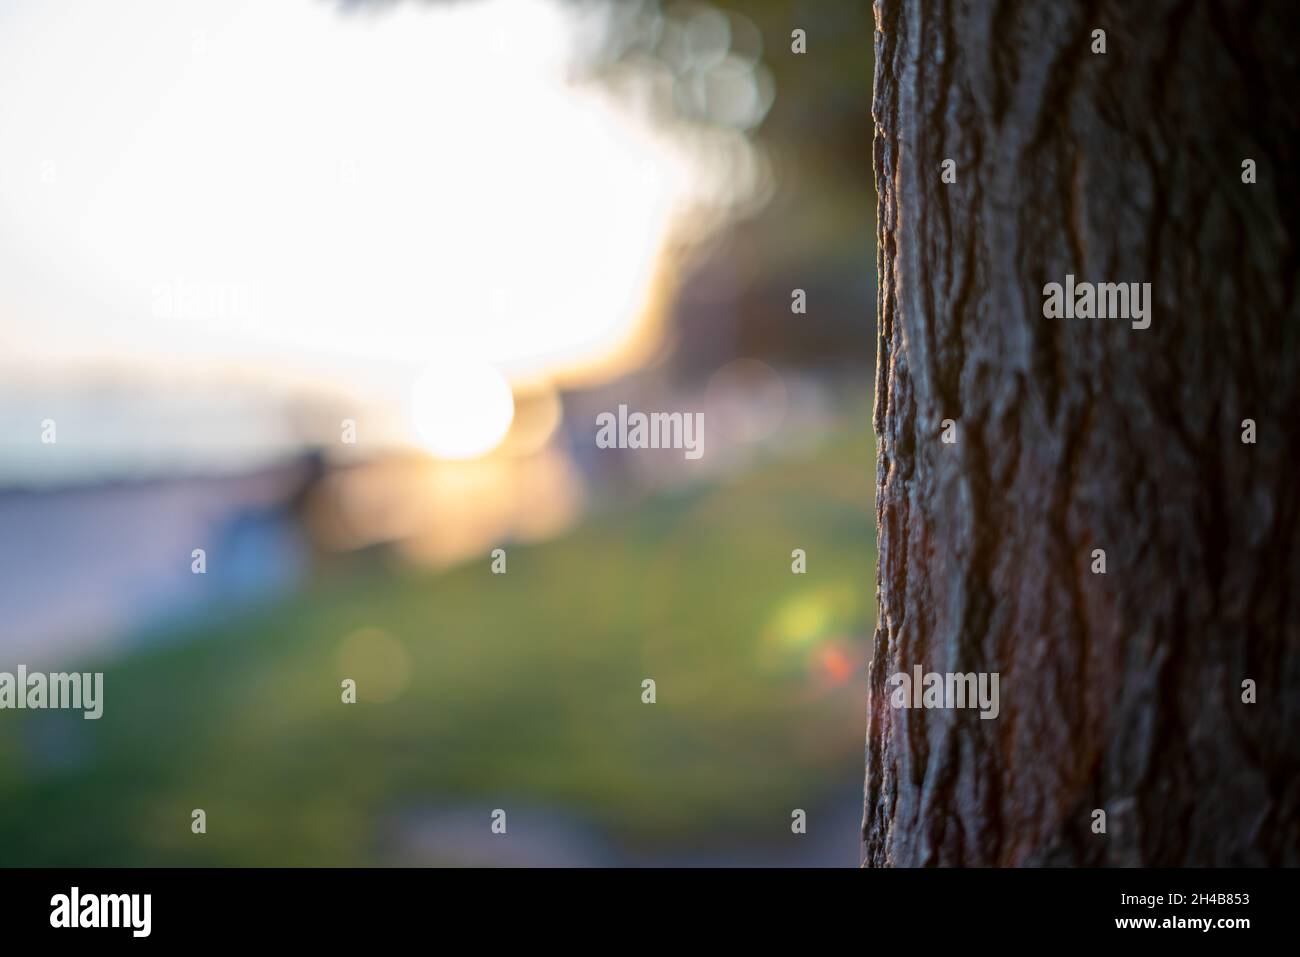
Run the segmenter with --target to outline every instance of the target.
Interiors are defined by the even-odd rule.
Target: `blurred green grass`
[[[791,808],[817,806],[860,777],[866,686],[862,671],[874,617],[874,453],[868,431],[837,434],[808,457],[771,459],[729,482],[669,495],[630,510],[596,516],[564,539],[508,550],[508,574],[491,575],[488,558],[438,575],[402,572],[373,561],[328,568],[300,593],[270,608],[231,617],[211,612],[212,624],[165,643],[141,647],[105,666],[105,711],[99,722],[64,712],[0,714],[0,865],[328,865],[393,863],[384,824],[405,810],[482,803],[485,830],[490,809],[514,801],[571,812],[622,848],[671,848],[754,840],[787,829]],[[387,704],[366,697],[389,673],[345,675],[338,656],[343,638],[362,628],[380,629],[395,638],[405,689]],[[358,704],[341,704],[340,681],[358,679]],[[191,835],[190,810],[207,811],[208,834]],[[791,574],[793,548],[807,551],[808,574]],[[641,703],[641,681],[657,681],[657,704]]]

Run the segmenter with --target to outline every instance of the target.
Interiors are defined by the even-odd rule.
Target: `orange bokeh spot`
[[[819,653],[820,665],[823,671],[834,684],[841,684],[849,678],[853,671],[853,665],[849,658],[841,649],[834,647],[823,647]]]

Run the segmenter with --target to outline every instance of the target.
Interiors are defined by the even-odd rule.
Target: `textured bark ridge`
[[[1296,187],[1300,76],[1285,3],[882,0],[876,4],[875,173],[879,193],[878,432],[879,618],[871,667],[863,848],[864,865],[1300,865],[1300,309],[1297,304]],[[1000,716],[982,721],[978,710],[908,710],[891,707],[889,677],[921,665],[927,671],[1000,673]],[[1136,331],[1126,319],[1044,319],[1043,286],[1071,275],[1089,282],[1151,282],[1152,326]],[[1092,833],[1092,809],[1107,811],[1107,834]],[[1245,678],[1258,683],[1258,704],[1241,702]],[[1257,444],[1242,444],[1244,418],[1256,420]],[[1095,548],[1106,550],[1107,574],[1090,571]],[[1258,182],[1242,183],[1243,159],[1256,160]],[[955,420],[957,442],[941,443],[942,419]],[[1106,30],[1106,53],[1090,52],[1094,28]],[[956,184],[941,182],[943,159],[956,160]]]

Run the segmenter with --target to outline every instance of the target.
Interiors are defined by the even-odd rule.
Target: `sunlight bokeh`
[[[429,452],[443,459],[467,459],[483,455],[499,445],[509,430],[514,416],[513,396],[507,380],[492,366],[468,360],[460,363],[443,362],[431,365],[422,372],[411,390],[411,417],[414,430]]]
[[[313,0],[208,4],[196,0],[131,0],[122,4],[77,3],[75,17],[35,1],[9,4],[0,16],[0,125],[7,133],[0,159],[0,254],[12,269],[0,289],[0,333],[5,363],[32,369],[115,363],[142,376],[162,370],[319,382],[363,408],[382,410],[386,421],[368,433],[455,458],[490,451],[506,434],[497,403],[468,436],[451,436],[429,406],[429,367],[451,355],[475,369],[489,366],[508,381],[606,379],[644,360],[664,255],[700,193],[701,159],[601,85],[574,80],[574,61],[602,28],[601,9],[534,0],[488,0],[472,4],[400,4],[361,9]],[[486,383],[486,373],[456,377],[464,411]],[[714,101],[749,103],[730,85]]]

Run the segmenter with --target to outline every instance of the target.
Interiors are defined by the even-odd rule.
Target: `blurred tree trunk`
[[[1289,3],[878,0],[874,115],[879,231],[878,361],[875,427],[878,436],[879,618],[871,667],[863,851],[865,865],[1300,865],[1300,324],[1295,241],[1298,59],[1285,24]],[[983,721],[977,710],[910,710],[891,707],[889,677],[921,664],[926,672],[999,672],[1000,716]],[[1151,327],[1139,331],[1123,319],[1044,319],[1044,284],[1077,280],[1152,283]],[[1256,421],[1257,444],[1242,443],[1242,419]],[[1257,682],[1258,704],[1242,703],[1243,680]],[[1107,811],[1106,834],[1093,833],[1093,809]],[[1106,53],[1092,53],[1093,29],[1105,29]],[[1242,183],[1244,159],[1257,163],[1257,183]],[[955,184],[941,182],[943,160],[955,159]],[[1105,550],[1106,574],[1093,573],[1093,549]],[[956,442],[942,443],[943,419],[954,420]]]

